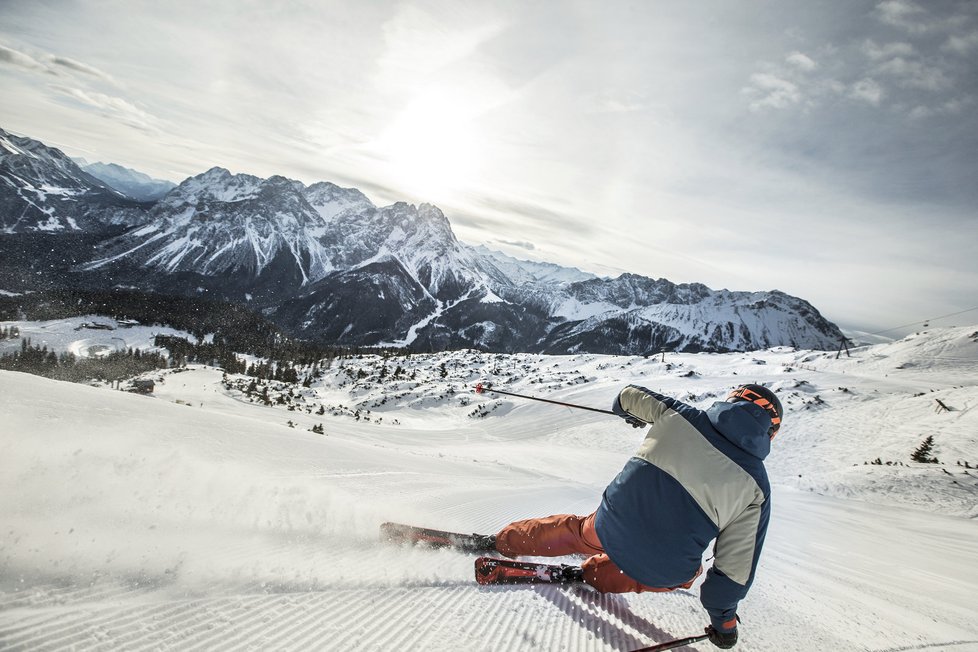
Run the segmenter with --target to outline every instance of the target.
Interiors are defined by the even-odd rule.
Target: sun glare
[[[382,136],[379,143],[381,154],[386,158],[395,181],[409,191],[423,198],[443,199],[468,183],[475,172],[479,153],[478,139],[475,132],[471,107],[459,98],[445,93],[427,93],[412,101]]]

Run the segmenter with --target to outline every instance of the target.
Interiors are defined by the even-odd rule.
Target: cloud
[[[870,78],[864,78],[853,84],[850,90],[850,96],[858,100],[866,102],[875,106],[878,106],[885,95],[883,88],[874,80]]]
[[[932,91],[944,90],[952,86],[952,82],[941,69],[927,65],[919,61],[906,59],[902,57],[896,57],[878,65],[875,69],[877,73],[891,76],[897,79],[898,83],[903,86]]]
[[[45,86],[59,95],[70,98],[75,106],[95,110],[98,114],[130,127],[152,134],[159,134],[160,120],[153,115],[125,98],[107,94],[94,89],[92,82],[103,82],[115,87],[122,87],[112,76],[96,67],[77,60],[41,51],[35,51],[30,54],[0,44],[0,63],[8,64],[35,74],[43,75],[48,79],[58,79]],[[94,84],[100,88],[105,88],[105,84]]]
[[[868,38],[859,49],[872,63],[871,67],[866,71],[869,75],[890,77],[899,87],[936,92],[951,88],[954,84],[945,69],[931,63],[935,61],[946,66],[940,57],[927,57],[919,54],[917,49],[912,44],[900,41],[880,44]],[[963,43],[955,42],[955,47],[964,47]]]
[[[924,9],[920,7],[910,0],[886,0],[876,5],[875,12],[881,21],[887,24],[903,28],[914,28],[918,25],[917,21],[922,15],[926,13]]]
[[[558,230],[566,227],[570,224],[574,224],[574,228],[580,233],[582,226],[565,214],[551,210],[533,202],[509,199],[491,196],[484,196],[476,199],[476,203],[493,210],[511,217],[522,217],[529,218],[546,229]],[[590,231],[586,227],[583,231]]]
[[[51,64],[98,78],[109,82],[115,85],[119,85],[110,75],[90,65],[68,58],[55,56],[51,55],[49,60]]]
[[[973,49],[978,48],[978,29],[962,36],[950,36],[942,47],[942,50],[963,56],[969,55]]]
[[[0,62],[16,66],[35,72],[56,75],[79,73],[105,81],[117,86],[118,82],[108,74],[95,67],[76,60],[43,52],[33,56],[0,44]]]
[[[911,44],[904,42],[893,42],[880,45],[868,38],[863,44],[861,50],[868,58],[874,61],[878,61],[895,57],[905,57],[914,56],[916,52],[915,48]]]
[[[953,14],[937,18],[933,17],[927,10],[911,0],[885,0],[877,5],[874,11],[877,18],[885,24],[899,28],[911,34],[921,34],[938,31],[948,31],[961,26],[968,20],[968,16],[961,14]]]
[[[139,130],[151,133],[158,133],[160,121],[156,117],[123,98],[92,91],[71,87],[52,85],[54,90],[77,101],[84,106],[96,109],[100,114]]]
[[[829,78],[817,82],[817,87],[820,93],[828,94],[834,96],[840,96],[846,93],[847,86],[843,82]]]
[[[961,98],[954,98],[935,106],[928,106],[920,105],[915,107],[909,112],[909,116],[914,119],[924,119],[937,116],[956,115],[960,114],[974,103],[974,98],[970,97],[965,97]]]
[[[749,105],[750,110],[757,111],[768,108],[781,109],[800,103],[802,99],[802,94],[797,84],[770,73],[755,73],[750,76],[750,86],[741,90],[753,99]]]
[[[786,58],[786,62],[803,71],[808,72],[817,68],[817,63],[805,54],[796,51],[789,54]]]
[[[781,63],[767,63],[762,70],[751,75],[749,85],[741,91],[749,100],[749,109],[754,112],[769,109],[783,110],[798,107],[807,110],[843,95],[864,104],[879,108],[886,100],[897,113],[914,118],[950,113],[958,105],[951,96],[970,96],[968,88],[958,82],[961,67],[936,51],[941,41],[915,37],[913,41],[866,38],[852,43],[848,48],[827,47],[819,49],[819,61],[798,50],[788,52]],[[892,23],[927,15],[927,11],[909,0],[880,3],[879,16]],[[978,31],[970,35],[947,39],[942,49],[960,54],[978,46]],[[938,16],[930,23],[952,24],[950,18]]]
[[[0,62],[39,72],[43,72],[47,71],[47,67],[28,55],[0,44]]]
[[[497,239],[493,241],[498,243],[515,247],[524,249],[530,251],[536,250],[536,247],[533,243],[525,241],[512,241],[500,239]]]

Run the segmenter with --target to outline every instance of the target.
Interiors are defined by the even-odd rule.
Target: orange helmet
[[[728,402],[750,401],[765,409],[771,418],[772,425],[768,434],[772,440],[780,428],[783,412],[782,405],[773,391],[761,385],[755,384],[746,384],[733,389],[727,398]]]

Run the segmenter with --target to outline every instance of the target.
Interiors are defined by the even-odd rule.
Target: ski
[[[517,561],[487,557],[481,557],[475,560],[475,579],[481,585],[551,583],[562,584],[583,582],[583,571],[580,567],[563,564],[558,565]]]
[[[583,571],[580,567],[563,564],[557,565],[509,560],[491,557],[480,557],[475,560],[475,576],[478,583],[483,585],[498,584],[521,584],[552,583],[561,584],[583,582]],[[466,552],[486,553],[495,551],[495,537],[490,535],[459,533],[388,522],[380,526],[381,539],[394,544],[405,545],[419,545],[437,548],[450,548]]]
[[[424,545],[437,548],[451,548],[467,552],[491,552],[495,550],[495,537],[490,535],[472,534],[466,534],[388,522],[380,526],[381,539],[396,544]]]

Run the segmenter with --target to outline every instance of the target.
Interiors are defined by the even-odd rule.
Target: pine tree
[[[289,383],[299,383],[299,378],[297,370],[292,366],[290,365],[282,371],[282,381]]]
[[[934,438],[932,435],[927,437],[911,456],[911,460],[922,463],[938,463],[938,459],[930,456],[934,446]]]

